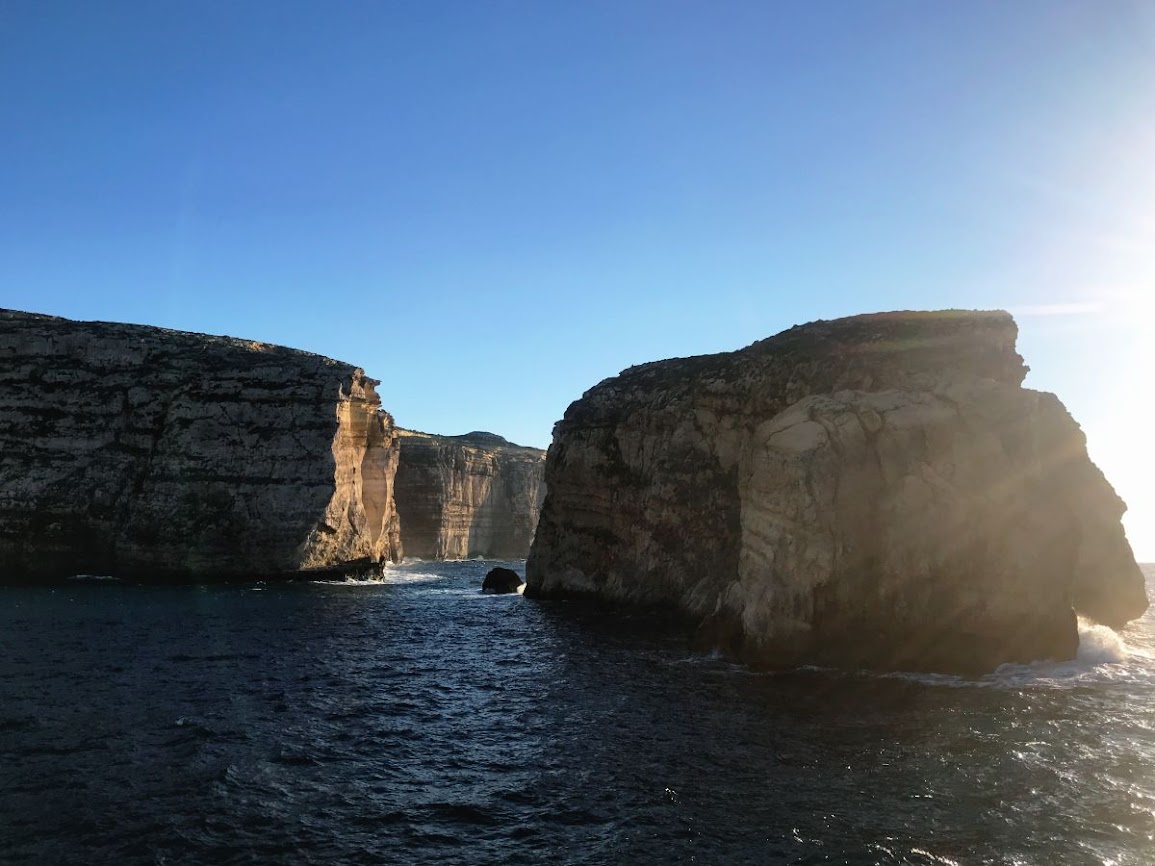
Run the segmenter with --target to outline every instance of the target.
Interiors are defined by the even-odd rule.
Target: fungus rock
[[[1000,663],[1073,658],[1078,644],[1076,612],[1117,628],[1147,609],[1144,582],[1119,522],[1125,507],[1087,455],[1083,433],[1055,396],[1020,387],[1027,370],[1015,349],[1017,327],[1006,312],[881,313],[797,327],[738,352],[657,362],[630,369],[588,391],[557,424],[545,466],[548,492],[527,566],[527,593],[540,596],[593,595],[620,601],[674,606],[699,622],[702,639],[756,665],[774,667],[804,664],[968,672],[990,671]]]

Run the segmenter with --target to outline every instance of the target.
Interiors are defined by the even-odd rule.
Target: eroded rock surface
[[[1005,312],[953,312],[876,314],[797,327],[738,352],[644,364],[599,384],[573,404],[556,428],[546,467],[548,493],[527,568],[529,595],[591,594],[615,600],[673,606],[700,621],[703,638],[753,663],[775,667],[809,663],[896,669],[987,671],[1003,662],[1072,657],[1077,649],[1076,610],[1114,627],[1140,615],[1147,606],[1144,584],[1119,521],[1125,507],[1087,456],[1083,434],[1055,396],[1021,388],[1026,369],[1015,350],[1016,326]]]
[[[0,580],[51,578],[86,572],[147,580],[214,579],[278,574],[368,557],[374,561],[400,557],[399,527],[391,493],[398,452],[392,417],[381,411],[374,381],[354,366],[304,352],[248,341],[132,325],[75,321],[0,310]]]
[[[539,449],[519,447],[492,433],[475,432],[461,436],[440,436],[400,430],[400,457],[395,489],[405,555],[429,559],[463,559],[470,558],[521,559],[528,554],[544,493],[543,481],[545,453]]]

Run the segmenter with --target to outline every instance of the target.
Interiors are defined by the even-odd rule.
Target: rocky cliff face
[[[380,410],[374,382],[353,366],[299,351],[247,341],[131,325],[81,322],[0,310],[0,580],[50,578],[85,572],[143,579],[207,579],[283,573],[365,557],[386,559],[400,556],[399,526],[391,492],[398,451],[392,417]]]
[[[437,436],[400,429],[400,461],[396,477],[396,498],[405,555],[431,559],[463,559],[477,557],[504,559],[524,558],[529,550],[544,493],[543,476],[545,454],[541,450],[513,445],[495,434],[477,432],[459,436]]]
[[[1114,627],[1140,615],[1147,606],[1144,585],[1119,521],[1125,507],[1087,455],[1083,434],[1055,396],[1020,388],[1027,369],[1015,349],[1017,329],[1007,313],[951,312],[871,315],[798,327],[734,353],[664,361],[632,368],[586,392],[557,425],[546,465],[547,496],[527,567],[528,595],[592,594],[614,600],[674,606],[700,622],[703,638],[759,665],[782,666],[801,663],[931,670],[982,671],[1009,661],[1072,657],[1077,647],[1076,610]]]

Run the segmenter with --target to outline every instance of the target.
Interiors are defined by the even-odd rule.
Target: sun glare
[[[1113,388],[1113,409],[1110,416],[1088,433],[1088,446],[1092,457],[1128,505],[1124,525],[1137,558],[1144,562],[1155,562],[1155,452],[1151,447],[1150,419],[1152,414],[1148,399],[1149,377],[1155,370],[1155,344],[1152,333],[1155,322],[1155,287],[1134,287],[1127,289],[1105,290],[1102,294],[1103,314],[1111,319],[1110,338],[1121,342],[1110,348],[1116,363],[1122,365]]]

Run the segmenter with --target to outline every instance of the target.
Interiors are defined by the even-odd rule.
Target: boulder
[[[525,585],[520,576],[513,570],[502,567],[495,567],[489,571],[484,579],[482,587],[483,592],[498,594],[522,592]]]

